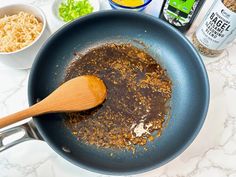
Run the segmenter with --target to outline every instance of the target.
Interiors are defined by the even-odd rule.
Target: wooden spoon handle
[[[0,128],[2,128],[9,125],[25,119],[33,116],[42,114],[47,112],[47,110],[43,109],[43,108],[40,104],[36,104],[26,109],[15,113],[4,117],[0,118]]]

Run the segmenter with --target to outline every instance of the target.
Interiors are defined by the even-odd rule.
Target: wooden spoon
[[[103,102],[106,97],[106,88],[102,80],[94,76],[83,76],[77,77],[66,82],[59,87],[47,97],[41,101],[30,107],[24,110],[2,118],[0,118],[0,128],[4,127],[11,124],[24,119],[30,117],[47,113],[58,112],[62,112],[81,111],[85,110],[90,109],[97,106]]]

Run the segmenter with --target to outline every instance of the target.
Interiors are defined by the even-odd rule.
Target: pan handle
[[[43,139],[36,128],[32,120],[29,121],[24,124],[11,128],[8,129],[1,132],[0,133],[0,152],[1,152],[20,143],[26,141],[35,139],[36,140],[43,140]],[[12,135],[19,133],[19,132],[23,132],[24,134],[24,135],[17,139],[9,143],[4,144],[4,139]]]

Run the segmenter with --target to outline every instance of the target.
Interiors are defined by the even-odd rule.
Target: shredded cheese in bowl
[[[42,22],[41,22],[33,15],[22,11],[17,14],[9,16],[6,15],[2,18],[0,18],[0,52],[7,52],[7,53],[16,51],[21,49],[31,44],[40,34],[42,32],[43,26]]]

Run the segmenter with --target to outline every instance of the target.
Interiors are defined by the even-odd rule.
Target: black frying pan
[[[171,101],[171,117],[161,137],[147,144],[148,151],[144,151],[140,147],[134,155],[131,151],[123,151],[108,149],[101,149],[79,142],[64,125],[63,120],[64,114],[51,114],[35,117],[34,122],[44,140],[60,155],[74,164],[92,171],[109,174],[130,174],[143,172],[163,165],[177,156],[186,149],[195,138],[203,124],[207,112],[209,100],[209,88],[207,75],[203,64],[199,55],[187,39],[175,29],[162,21],[153,17],[139,13],[120,11],[105,11],[86,16],[63,27],[52,36],[44,45],[37,56],[30,74],[29,85],[29,101],[31,105],[36,103],[37,99],[43,99],[59,86],[63,79],[65,70],[72,59],[74,51],[82,51],[100,43],[113,42],[130,42],[141,48],[143,47],[134,41],[137,39],[144,42],[148,47],[148,52],[158,60],[167,71],[173,83],[173,95]],[[114,156],[109,156],[112,151]]]

